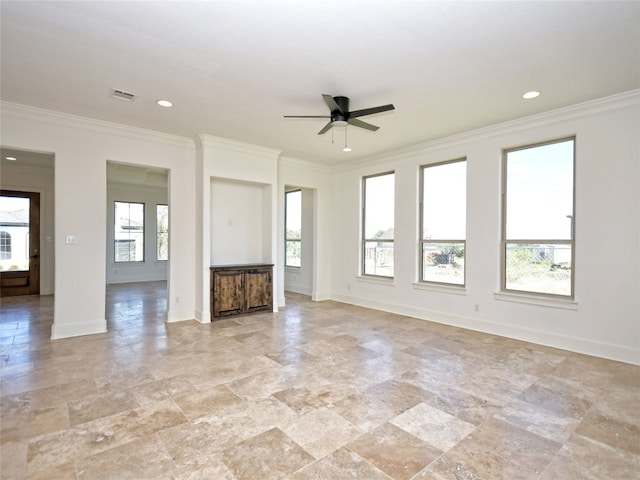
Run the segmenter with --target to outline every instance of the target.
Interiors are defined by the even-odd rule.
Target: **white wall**
[[[170,239],[170,252],[168,290],[169,299],[168,321],[194,318],[194,303],[193,298],[195,271],[194,255],[195,240],[193,234],[195,230],[194,193],[195,175],[193,142],[187,139],[18,105],[2,103],[2,145],[28,150],[50,152],[55,155],[55,298],[52,339],[106,331],[105,309],[106,207],[107,192],[106,160],[169,169]],[[76,235],[76,245],[65,245],[66,235]],[[182,302],[175,302],[177,296]]]
[[[159,281],[167,279],[168,261],[156,261],[156,204],[168,204],[167,188],[108,182],[107,193],[107,211],[106,224],[107,238],[106,261],[106,284],[112,284],[147,281]],[[127,263],[123,262],[115,263],[114,258],[115,253],[114,246],[114,205],[115,201],[143,203],[145,207],[145,229],[144,262]]]
[[[35,192],[40,193],[40,295],[49,295],[54,293],[54,176],[53,161],[51,168],[26,165],[14,162],[2,162],[1,189]]]
[[[253,263],[264,263],[263,240],[263,226],[265,217],[270,218],[272,213],[263,200],[263,185],[215,178],[211,180],[211,220],[210,265]]]
[[[640,94],[631,93],[485,129],[373,158],[334,174],[332,186],[333,223],[331,297],[337,300],[605,357],[640,364],[640,258],[639,254],[640,182],[639,166]],[[499,277],[501,149],[565,137],[576,135],[575,303],[534,302],[524,303],[524,299],[499,293]],[[454,159],[466,156],[468,162],[467,229],[467,283],[464,292],[417,286],[418,218],[418,172],[420,165]],[[372,282],[359,277],[360,184],[362,176],[390,170],[396,171],[395,279],[390,282]]]

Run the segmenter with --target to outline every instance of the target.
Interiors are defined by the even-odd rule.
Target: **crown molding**
[[[280,166],[289,166],[293,168],[296,168],[315,171],[319,173],[326,174],[330,174],[334,171],[333,169],[334,167],[320,163],[298,159],[293,157],[281,156],[279,160]]]
[[[270,159],[277,159],[282,151],[275,149],[241,142],[221,137],[218,137],[207,134],[200,134],[196,136],[195,141],[197,148],[215,148],[240,153],[264,157],[268,157]]]
[[[35,121],[39,121],[79,129],[89,130],[94,132],[124,136],[134,139],[157,142],[176,146],[193,148],[193,140],[190,138],[122,124],[50,110],[8,102],[0,102],[0,110],[2,117],[9,116]]]
[[[337,165],[332,168],[332,173],[338,173],[368,166],[397,161],[424,153],[460,145],[466,143],[512,133],[528,129],[552,125],[556,123],[565,122],[605,112],[633,106],[640,106],[640,88],[618,94],[605,97],[517,119],[480,128],[430,141],[380,153],[372,156],[366,157],[354,163]]]

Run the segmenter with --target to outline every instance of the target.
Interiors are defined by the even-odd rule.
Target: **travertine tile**
[[[69,415],[64,406],[58,406],[47,408],[27,411],[27,412],[10,415],[2,416],[2,421],[0,425],[0,443],[15,442],[24,441],[47,433],[65,429],[69,427]]]
[[[113,391],[102,395],[86,397],[81,400],[70,402],[68,404],[70,422],[72,426],[99,418],[108,416],[125,411],[137,408],[139,404],[131,391]]]
[[[466,422],[476,425],[480,425],[502,409],[502,407],[487,400],[476,397],[472,394],[455,389],[455,388],[444,387],[436,390],[434,397],[424,402],[438,409],[448,413]]]
[[[66,406],[67,402],[98,393],[94,382],[90,380],[79,380],[81,381],[64,382],[60,384],[42,388],[38,388],[13,395],[8,391],[3,388],[2,393],[2,414],[7,415],[24,412],[33,409],[38,409],[60,405]]]
[[[624,450],[636,455],[640,455],[640,429],[637,425],[624,422],[601,414],[597,412],[589,412],[577,428],[576,433],[619,449]]]
[[[300,469],[289,478],[292,480],[327,479],[336,480],[391,480],[392,477],[390,477],[355,453],[343,448],[338,450],[323,458]]]
[[[287,307],[278,312],[228,318],[204,325],[194,321],[166,324],[166,290],[163,282],[108,286],[108,333],[50,341],[53,297],[19,297],[4,299],[0,308],[0,480],[100,478],[154,480],[330,479],[397,480],[565,480],[636,480],[640,465],[640,367],[331,301],[313,302],[301,295],[287,294]]]
[[[141,405],[142,404],[153,403],[181,395],[194,389],[193,385],[183,376],[176,376],[169,378],[156,380],[135,386],[131,390]]]
[[[553,411],[537,405],[519,400],[515,400],[495,414],[496,418],[519,427],[548,439],[561,443],[567,440],[580,423],[580,420],[576,419],[572,416],[559,415]]]
[[[153,480],[237,480],[237,478],[217,456],[209,454],[200,458],[201,462],[194,464],[176,468],[162,474]]]
[[[214,387],[200,390],[192,391],[174,398],[174,402],[178,405],[188,418],[192,420],[221,411],[231,406],[242,403],[242,399],[229,390],[225,385],[219,385]]]
[[[143,366],[135,369],[123,369],[95,379],[95,383],[99,393],[102,394],[114,391],[126,390],[137,385],[151,382],[157,380],[151,374],[148,368]]]
[[[299,414],[307,414],[318,409],[325,407],[327,404],[323,399],[323,398],[311,392],[308,388],[300,387],[291,387],[273,394],[273,396],[288,406]]]
[[[75,480],[78,478],[76,464],[74,462],[58,466],[28,475],[26,480]]]
[[[53,467],[95,454],[116,447],[187,421],[181,411],[171,402],[152,404],[111,416],[84,423],[68,429],[58,431],[35,438],[29,442],[27,456],[27,469],[28,473],[44,470]]]
[[[324,408],[311,411],[299,417],[284,430],[284,432],[317,459],[321,458],[340,448],[344,445],[364,434],[364,430],[355,426],[329,408]]]
[[[113,479],[126,480],[133,480],[157,478],[175,468],[170,456],[160,441],[154,436],[151,436],[138,440],[89,456],[78,462],[78,480],[109,480]]]
[[[313,461],[313,457],[276,427],[242,442],[222,452],[221,458],[238,480],[271,479],[276,480],[286,477]]]
[[[209,428],[214,432],[217,438],[211,442],[210,449],[218,450],[225,449],[240,442],[264,432],[274,427],[284,430],[297,421],[298,415],[288,407],[272,397],[235,404],[223,410],[194,420],[194,426],[206,432]],[[204,424],[208,427],[200,427]],[[170,438],[164,441],[169,442]]]
[[[347,445],[348,449],[356,453],[394,479],[407,480],[411,478],[441,455],[442,451],[430,445],[404,430],[390,423],[387,423],[364,435]]]
[[[510,424],[495,419],[485,422],[482,426],[462,440],[442,457],[449,461],[453,459],[457,461],[461,460],[474,468],[483,468],[485,458],[492,459],[490,465],[495,475],[498,470],[511,472],[513,469],[519,472],[515,478],[534,478],[544,470],[559,450],[562,444],[542,437]],[[485,471],[485,476],[491,478]]]
[[[517,398],[537,406],[543,407],[561,416],[567,416],[576,419],[582,419],[592,404],[591,402],[575,395],[544,387],[538,384],[534,384],[522,392]]]
[[[403,382],[391,381],[370,387],[360,394],[353,395],[336,403],[335,407],[337,412],[352,423],[368,431],[381,425],[404,411],[433,396],[433,394],[418,387]]]
[[[621,480],[636,480],[640,471],[640,456],[624,451],[579,435],[574,435],[565,444],[540,477],[539,480],[573,480],[577,479],[592,480],[612,479]]]
[[[461,440],[476,429],[475,426],[443,411],[423,403],[421,403],[404,412],[391,420],[391,423],[401,428],[426,442],[430,445],[442,451],[446,451],[453,447]]]

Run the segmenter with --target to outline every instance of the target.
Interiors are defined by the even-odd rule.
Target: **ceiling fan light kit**
[[[349,97],[337,96],[333,97],[327,94],[323,94],[322,96],[330,111],[330,115],[304,115],[300,116],[294,115],[285,115],[284,118],[328,118],[329,122],[318,132],[318,135],[322,135],[334,127],[345,126],[345,146],[342,151],[348,152],[352,150],[347,146],[346,127],[350,125],[372,131],[379,130],[378,126],[368,123],[358,119],[360,117],[388,111],[396,109],[392,104],[390,104],[374,107],[353,111],[349,111]]]

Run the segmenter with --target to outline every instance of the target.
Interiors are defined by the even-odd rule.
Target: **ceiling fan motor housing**
[[[342,96],[337,96],[333,98],[340,110],[336,109],[332,110],[331,115],[331,122],[335,125],[345,125],[347,124],[349,109],[349,98]]]

